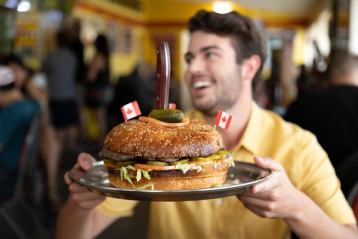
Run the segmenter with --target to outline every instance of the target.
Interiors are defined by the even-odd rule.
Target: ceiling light
[[[227,13],[232,11],[232,4],[228,1],[217,1],[213,3],[213,10],[218,13],[223,14]]]
[[[17,9],[17,11],[20,12],[26,12],[30,10],[31,8],[31,4],[29,0],[23,0],[18,4]]]

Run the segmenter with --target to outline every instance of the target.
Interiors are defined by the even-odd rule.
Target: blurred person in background
[[[84,45],[82,42],[81,37],[82,21],[78,18],[74,18],[70,23],[68,27],[69,39],[69,43],[70,49],[76,58],[77,63],[76,68],[76,82],[78,89],[79,94],[78,95],[78,99],[80,111],[80,133],[81,141],[85,139],[86,135],[85,131],[86,132],[84,120],[85,120],[83,110],[84,112],[84,95],[85,77],[86,69],[84,59]]]
[[[130,74],[125,76],[121,76],[118,81],[114,88],[114,96],[108,108],[109,127],[111,128],[116,125],[123,121],[120,116],[120,108],[124,105],[128,103],[136,100],[140,106],[141,112],[144,115],[148,115],[150,111],[154,108],[155,100],[155,72],[154,67],[147,63],[139,62]]]
[[[64,29],[60,29],[56,35],[57,45],[57,49],[49,54],[43,62],[42,70],[46,75],[48,82],[49,104],[51,120],[56,130],[56,134],[59,140],[62,151],[72,151],[74,150],[78,140],[79,128],[80,120],[79,116],[78,97],[77,99],[78,92],[76,84],[76,76],[77,62],[74,55],[69,48],[69,41],[67,33]]]
[[[348,171],[355,175],[358,169],[358,161],[354,162],[348,162],[351,156],[358,152],[358,56],[343,52],[335,52],[332,57],[329,64],[327,74],[328,79],[325,80],[324,88],[312,91],[304,95],[299,97],[289,106],[285,117],[289,121],[293,122],[310,131],[316,135],[319,142],[326,151],[341,180],[343,192],[348,196],[351,188],[358,179],[358,176],[348,175]],[[351,169],[342,169],[348,167]]]
[[[185,55],[187,66],[185,77],[195,109],[187,113],[189,117],[202,119],[214,126],[218,109],[223,110],[233,115],[229,130],[217,129],[223,137],[225,149],[231,150],[235,159],[254,163],[258,166],[272,171],[272,177],[254,186],[242,195],[209,200],[176,202],[154,202],[150,203],[149,238],[289,238],[292,231],[301,238],[357,238],[358,232],[354,215],[340,189],[340,185],[329,159],[312,134],[303,130],[296,125],[286,122],[275,113],[260,108],[252,101],[253,81],[259,79],[266,53],[265,44],[260,33],[251,19],[236,12],[221,14],[200,10],[189,22],[190,39],[188,51]],[[72,182],[66,173],[65,180],[69,186],[70,196],[60,213],[57,238],[93,238],[119,217],[132,215],[135,201],[106,198]],[[89,170],[94,159],[89,155],[84,153],[79,155],[75,169]]]
[[[0,186],[0,201],[2,202],[9,198],[13,195],[18,174],[20,157],[25,137],[34,118],[40,111],[40,104],[34,99],[25,97],[16,85],[15,75],[11,68],[0,65]]]
[[[343,52],[338,54],[332,59],[328,69],[328,88],[313,91],[296,99],[288,108],[285,116],[287,120],[291,121],[312,132],[317,136],[319,142],[327,152],[334,167],[338,168],[345,158],[358,151],[358,56],[351,55]]]
[[[107,132],[107,128],[106,109],[110,101],[109,97],[110,83],[110,69],[109,60],[110,54],[108,41],[105,35],[99,34],[95,40],[94,45],[96,52],[91,62],[88,67],[86,78],[85,106],[94,111],[95,119],[98,129],[98,134],[96,142],[102,144],[102,143]],[[84,121],[88,124],[88,120]]]
[[[73,19],[72,23],[70,25],[68,30],[69,32],[69,45],[71,50],[75,56],[77,61],[76,74],[76,82],[81,83],[83,83],[84,77],[85,68],[84,57],[84,46],[81,40],[80,33],[81,35],[81,20],[77,18]]]
[[[41,107],[40,133],[39,136],[39,150],[41,158],[43,161],[46,169],[47,187],[47,195],[53,209],[58,209],[60,205],[58,189],[58,173],[60,153],[60,146],[50,119],[48,96],[45,76],[41,73],[35,73],[30,71],[24,64],[21,58],[15,55],[11,55],[5,58],[5,63],[12,69],[15,74],[16,87],[20,89],[25,96],[33,99],[40,103]]]

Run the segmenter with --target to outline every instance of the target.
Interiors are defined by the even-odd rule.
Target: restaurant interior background
[[[239,11],[254,18],[257,24],[266,34],[268,41],[268,53],[269,57],[266,63],[264,74],[266,80],[275,75],[271,91],[270,107],[286,106],[296,97],[295,80],[299,71],[298,66],[303,64],[309,67],[316,67],[322,70],[325,66],[321,61],[329,55],[330,50],[334,48],[356,50],[353,43],[358,35],[355,25],[356,18],[353,14],[355,0],[336,1],[324,0],[309,1],[295,0],[273,0],[267,1],[251,0],[212,1],[206,0],[72,0],[0,0],[0,51],[4,53],[13,51],[23,57],[26,63],[35,69],[39,69],[42,60],[54,47],[54,33],[62,24],[68,24],[72,19],[79,18],[82,22],[81,38],[85,46],[85,58],[88,62],[94,52],[91,44],[98,33],[106,33],[110,41],[111,51],[111,73],[113,82],[117,81],[119,76],[129,74],[138,62],[145,61],[155,66],[156,60],[155,50],[158,42],[164,40],[168,41],[170,45],[174,78],[180,82],[185,68],[183,54],[186,50],[188,38],[186,23],[189,17],[199,9],[208,9],[212,11],[215,7],[224,12],[227,8]],[[184,87],[182,89],[180,103],[184,109],[190,107]]]
[[[178,84],[178,105],[185,110],[190,108],[190,99],[182,82],[185,65],[183,56],[186,50],[189,36],[186,27],[187,19],[200,9],[206,9],[221,12],[236,10],[255,19],[256,24],[265,34],[268,40],[268,58],[265,64],[263,77],[268,86],[264,98],[259,90],[256,97],[258,103],[279,113],[284,112],[285,108],[296,96],[298,91],[296,82],[301,66],[322,73],[326,67],[326,60],[332,50],[343,49],[358,54],[358,15],[353,13],[358,11],[358,0],[230,0],[221,1],[207,0],[42,0],[0,0],[0,54],[15,53],[22,57],[27,65],[36,70],[40,70],[42,62],[46,55],[55,48],[54,33],[62,26],[70,23],[76,19],[80,19],[82,24],[81,39],[85,47],[85,62],[89,62],[94,52],[92,43],[99,33],[106,34],[110,42],[111,56],[110,54],[111,80],[114,85],[121,76],[129,74],[139,62],[146,62],[156,67],[156,45],[163,40],[169,42],[171,53],[173,80]],[[126,227],[130,228],[133,222],[127,220],[115,225],[104,233],[100,238],[110,238],[111,231],[121,230]],[[145,214],[145,207],[139,210],[139,215]],[[146,221],[140,216],[133,220]],[[139,238],[142,232],[135,232]],[[51,224],[43,226],[51,229]],[[27,236],[31,238],[39,238],[37,233],[35,237]]]

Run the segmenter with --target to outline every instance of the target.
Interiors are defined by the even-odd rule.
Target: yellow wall
[[[130,9],[103,1],[95,0],[87,1],[81,0],[76,3],[71,16],[81,18],[85,29],[84,40],[85,44],[89,49],[97,33],[103,33],[108,36],[113,35],[115,43],[118,47],[111,52],[111,71],[113,81],[117,80],[119,76],[128,74],[132,71],[134,67],[140,59],[143,52],[143,36],[147,35],[146,30],[143,24],[143,17],[142,13],[134,11]],[[132,34],[129,51],[123,49],[124,41],[123,34],[128,29]],[[87,58],[91,58],[91,49],[88,50]]]

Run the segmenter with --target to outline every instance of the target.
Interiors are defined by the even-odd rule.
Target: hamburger
[[[186,117],[181,123],[168,123],[149,117],[140,117],[139,119],[131,120],[118,125],[111,130],[106,137],[103,148],[99,155],[108,171],[110,183],[119,188],[155,189],[158,190],[183,190],[200,189],[214,187],[224,183],[229,166],[233,163],[232,155],[227,151],[223,150],[223,142],[219,133],[212,127],[199,120],[193,120],[190,122]]]

